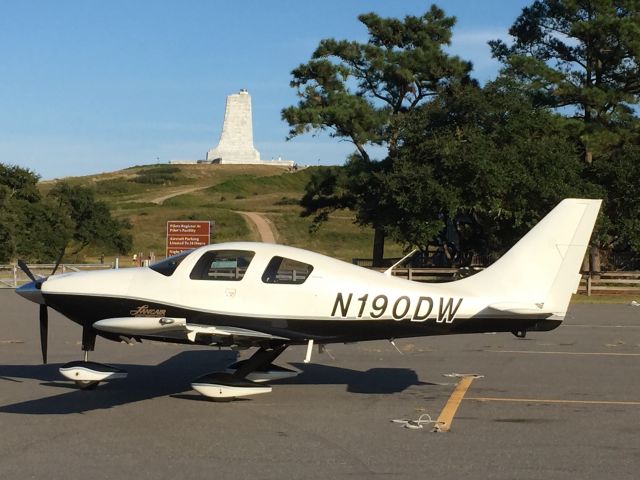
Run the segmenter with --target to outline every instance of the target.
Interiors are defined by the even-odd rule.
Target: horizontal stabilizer
[[[517,303],[501,302],[489,305],[489,308],[504,313],[519,315],[531,315],[540,316],[551,315],[554,313],[545,311],[543,303]]]

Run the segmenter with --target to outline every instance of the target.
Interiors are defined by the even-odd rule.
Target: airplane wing
[[[179,338],[185,338],[194,343],[198,334],[209,335],[213,337],[233,337],[234,340],[246,341],[265,340],[289,340],[288,338],[272,335],[264,332],[236,327],[226,326],[215,326],[187,323],[186,318],[160,317],[121,317],[100,320],[94,323],[93,327],[101,331],[118,334],[125,336],[153,336]]]
[[[289,340],[288,338],[277,336],[262,332],[237,327],[219,326],[210,326],[194,324],[186,324],[187,332],[188,330],[187,337],[193,342],[198,333],[208,334],[216,336],[230,336],[251,339]]]

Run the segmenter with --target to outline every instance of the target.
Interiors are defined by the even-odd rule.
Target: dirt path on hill
[[[236,213],[241,214],[245,219],[252,229],[254,228],[258,231],[261,241],[265,243],[276,243],[276,239],[277,233],[275,227],[263,214],[256,212],[246,212],[236,211]]]
[[[169,194],[149,200],[149,202],[157,204],[162,204],[165,200],[181,195],[195,192],[196,191],[205,189],[210,187],[212,185],[205,185],[207,186],[191,187],[175,191]]]

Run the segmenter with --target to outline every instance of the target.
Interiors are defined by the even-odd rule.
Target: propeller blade
[[[36,278],[27,265],[23,260],[19,259],[18,261],[18,265],[21,269],[33,282],[37,282]]]
[[[63,247],[58,257],[54,267],[50,275],[54,275],[58,268],[61,262],[65,252],[65,248]]]
[[[46,305],[40,305],[40,335],[42,356],[44,364],[47,364],[47,357],[48,335],[48,310]]]

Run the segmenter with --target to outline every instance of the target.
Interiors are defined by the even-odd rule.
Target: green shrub
[[[145,168],[138,172],[138,174],[158,174],[156,175],[165,174],[172,174],[180,172],[180,168],[176,166],[172,165],[162,165],[158,166],[154,166],[149,168]]]
[[[274,205],[299,205],[300,203],[300,199],[293,198],[284,196],[281,199],[274,202]]]
[[[166,174],[162,173],[158,174],[152,173],[142,173],[130,180],[134,182],[142,184],[159,185],[163,185],[168,184],[177,179],[173,174]]]
[[[181,171],[178,167],[171,165],[160,165],[141,169],[134,178],[129,181],[141,184],[152,185],[168,185],[181,180],[181,176],[177,174]]]
[[[95,190],[97,194],[102,195],[121,195],[133,193],[136,189],[133,185],[126,180],[121,178],[115,178],[96,182],[95,186]]]

